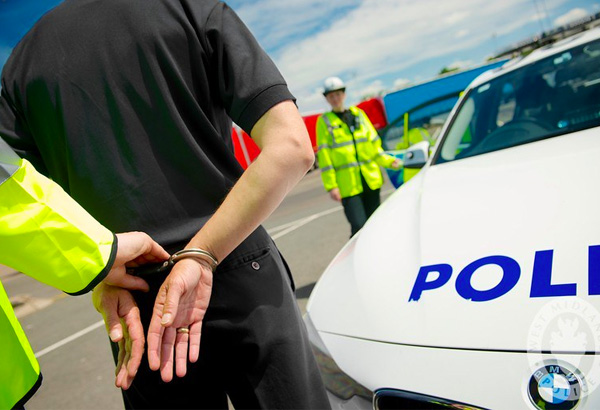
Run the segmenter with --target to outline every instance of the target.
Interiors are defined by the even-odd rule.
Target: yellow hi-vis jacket
[[[369,187],[374,190],[380,188],[383,183],[383,176],[378,166],[389,168],[396,158],[383,152],[379,136],[364,111],[352,105],[349,109],[356,118],[356,127],[352,130],[334,112],[327,112],[318,118],[316,128],[318,152],[317,156],[322,179],[325,189],[329,191],[335,188],[339,188],[341,197],[344,198],[360,194],[363,190],[361,178],[361,173]]]
[[[112,266],[116,253],[116,237],[93,218],[57,185],[37,172],[30,163],[18,157],[0,137],[0,263],[9,266],[45,283],[71,294],[81,294],[90,290],[106,276]],[[38,362],[16,317],[4,288],[0,285],[0,409],[8,409],[22,406],[38,388],[42,379]]]

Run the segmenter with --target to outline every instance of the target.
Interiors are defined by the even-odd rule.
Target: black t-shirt
[[[165,246],[188,241],[217,208],[243,171],[233,155],[231,139],[231,118],[248,133],[267,110],[281,101],[293,99],[281,74],[245,26],[228,6],[214,0],[66,0],[40,20],[16,47],[3,70],[0,104],[0,134],[16,151],[57,182],[106,227],[116,232],[139,230],[147,232]]]

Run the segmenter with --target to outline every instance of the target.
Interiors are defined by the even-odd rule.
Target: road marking
[[[61,347],[66,344],[71,342],[100,327],[104,325],[104,321],[101,320],[91,325],[72,335],[63,339],[60,341],[36,353],[34,357],[39,358]]]
[[[328,210],[317,213],[309,216],[284,225],[279,226],[267,232],[272,235],[272,239],[277,239],[292,232],[305,225],[323,216],[328,215],[343,209],[341,205]],[[284,226],[284,230],[276,234],[271,233],[281,230]]]
[[[301,218],[297,220],[284,224],[278,226],[267,230],[274,240],[279,238],[290,233],[307,224],[321,217],[325,216],[343,209],[342,205],[317,213],[311,215],[307,217]],[[396,189],[388,189],[381,193],[382,196],[386,196]]]
[[[296,220],[289,223],[283,224],[268,230],[269,234],[271,234],[273,239],[276,239],[288,234],[309,223],[317,219],[343,209],[342,205],[317,213],[311,215],[307,217]],[[34,357],[39,358],[71,342],[104,325],[104,321],[101,320],[60,341],[36,353]],[[395,190],[393,188],[380,193],[384,196]],[[272,235],[273,232],[279,232],[273,235]]]

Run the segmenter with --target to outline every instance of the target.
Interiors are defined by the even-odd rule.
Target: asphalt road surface
[[[39,359],[44,377],[43,385],[25,407],[29,410],[47,409],[123,409],[120,392],[114,385],[114,365],[105,329],[101,317],[92,306],[90,294],[72,298],[57,290],[39,283],[23,275],[0,267],[0,278],[16,308],[17,314]],[[318,172],[312,172],[305,177],[264,224],[288,262],[294,275],[298,303],[303,312],[312,289],[329,262],[348,240],[350,228],[343,214],[341,204],[332,201],[322,188]],[[387,181],[382,190],[382,200],[393,190]]]

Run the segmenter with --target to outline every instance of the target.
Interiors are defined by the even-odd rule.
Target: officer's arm
[[[318,153],[317,151],[317,156],[319,167],[321,172],[321,176],[324,187],[328,191],[338,187],[335,171],[331,157],[331,151],[332,139],[329,131],[322,117],[318,117],[316,126],[317,142]]]
[[[36,171],[29,162],[18,157],[0,137],[0,262],[49,285],[75,295],[87,292],[110,274],[107,279],[110,283],[134,289],[146,289],[147,285],[143,280],[126,275],[124,264],[139,256],[148,260],[161,260],[169,256],[146,235],[141,233],[120,234],[122,242],[117,253],[117,237],[99,223],[57,185]]]
[[[360,115],[362,120],[364,124],[367,128],[369,138],[374,146],[376,153],[375,159],[378,164],[379,165],[385,168],[391,168],[393,163],[397,161],[398,168],[401,164],[398,164],[399,160],[393,156],[386,154],[382,147],[382,142],[376,130],[365,113],[362,110],[359,115]]]
[[[57,185],[36,171],[28,161],[21,159],[9,149],[0,138],[0,145],[2,174],[0,189],[0,263],[4,264],[27,274],[40,281],[71,294],[80,294],[90,290],[107,275],[113,265],[117,248],[116,238],[112,233],[97,222],[74,201]]]

